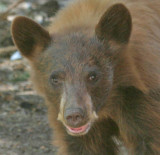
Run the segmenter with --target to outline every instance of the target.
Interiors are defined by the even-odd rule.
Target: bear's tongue
[[[81,127],[77,128],[67,127],[68,130],[72,133],[77,133],[75,134],[80,133],[81,133],[85,131],[88,127],[88,123],[87,125],[85,125]]]

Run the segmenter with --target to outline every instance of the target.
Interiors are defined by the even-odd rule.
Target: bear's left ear
[[[112,6],[104,13],[104,14],[101,18],[97,26],[96,27],[95,31],[97,38],[101,40],[108,41],[105,43],[112,41],[116,43],[123,44],[129,43],[128,42],[130,37],[132,26],[132,21],[131,16],[127,8],[122,4],[116,4]]]
[[[37,53],[37,48],[38,50],[38,52],[42,52],[45,47],[50,43],[51,39],[51,38],[48,32],[41,26],[32,20],[26,17],[20,16],[18,17],[16,17],[13,22],[12,25],[11,29],[12,33],[13,40],[15,44],[22,54],[24,56],[30,59],[35,56],[35,53]]]

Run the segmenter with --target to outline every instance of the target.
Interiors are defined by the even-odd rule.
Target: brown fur
[[[121,139],[127,147],[130,153],[134,155],[156,155],[160,154],[160,94],[160,21],[160,4],[159,0],[78,0],[60,11],[49,28],[50,37],[44,29],[33,22],[23,17],[17,17],[13,23],[12,28],[12,32],[15,43],[22,53],[25,56],[31,61],[33,81],[38,91],[45,97],[48,108],[50,125],[54,128],[54,144],[58,147],[59,155],[116,155],[118,150],[114,141],[113,136]],[[77,106],[83,109],[87,109],[87,116],[85,120],[89,119],[93,124],[90,130],[87,134],[76,137],[68,135],[64,126],[66,122],[63,115],[66,108],[74,106],[77,100]],[[85,65],[90,66],[98,66],[102,74],[102,78],[97,85],[89,85],[82,80],[83,70]],[[67,75],[64,80],[68,79],[67,84],[62,88],[57,87],[53,88],[48,81],[52,72],[57,68],[61,70],[65,68]],[[69,104],[60,105],[62,96],[62,92],[67,92],[68,96],[67,101]],[[61,115],[60,122],[57,120],[59,112]],[[86,97],[90,95],[92,102]],[[94,117],[97,112],[98,118]],[[33,42],[26,42],[33,39]],[[118,30],[116,34],[114,30]]]

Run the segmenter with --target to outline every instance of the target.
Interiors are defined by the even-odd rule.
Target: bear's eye
[[[52,84],[56,85],[60,83],[60,79],[59,81],[58,77],[52,77],[51,80]]]
[[[90,82],[96,82],[98,80],[98,76],[95,72],[91,72],[90,74],[89,72],[88,79]]]
[[[94,81],[96,78],[96,76],[95,75],[91,75],[90,77],[89,75],[89,79],[90,81]]]
[[[64,74],[61,73],[63,72],[55,72],[51,75],[50,80],[52,85],[57,85],[57,86],[63,83],[64,79]]]

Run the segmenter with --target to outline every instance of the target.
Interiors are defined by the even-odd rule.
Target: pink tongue
[[[70,132],[75,133],[79,133],[83,132],[87,129],[88,125],[88,124],[81,127],[77,128],[75,128],[67,127]]]

